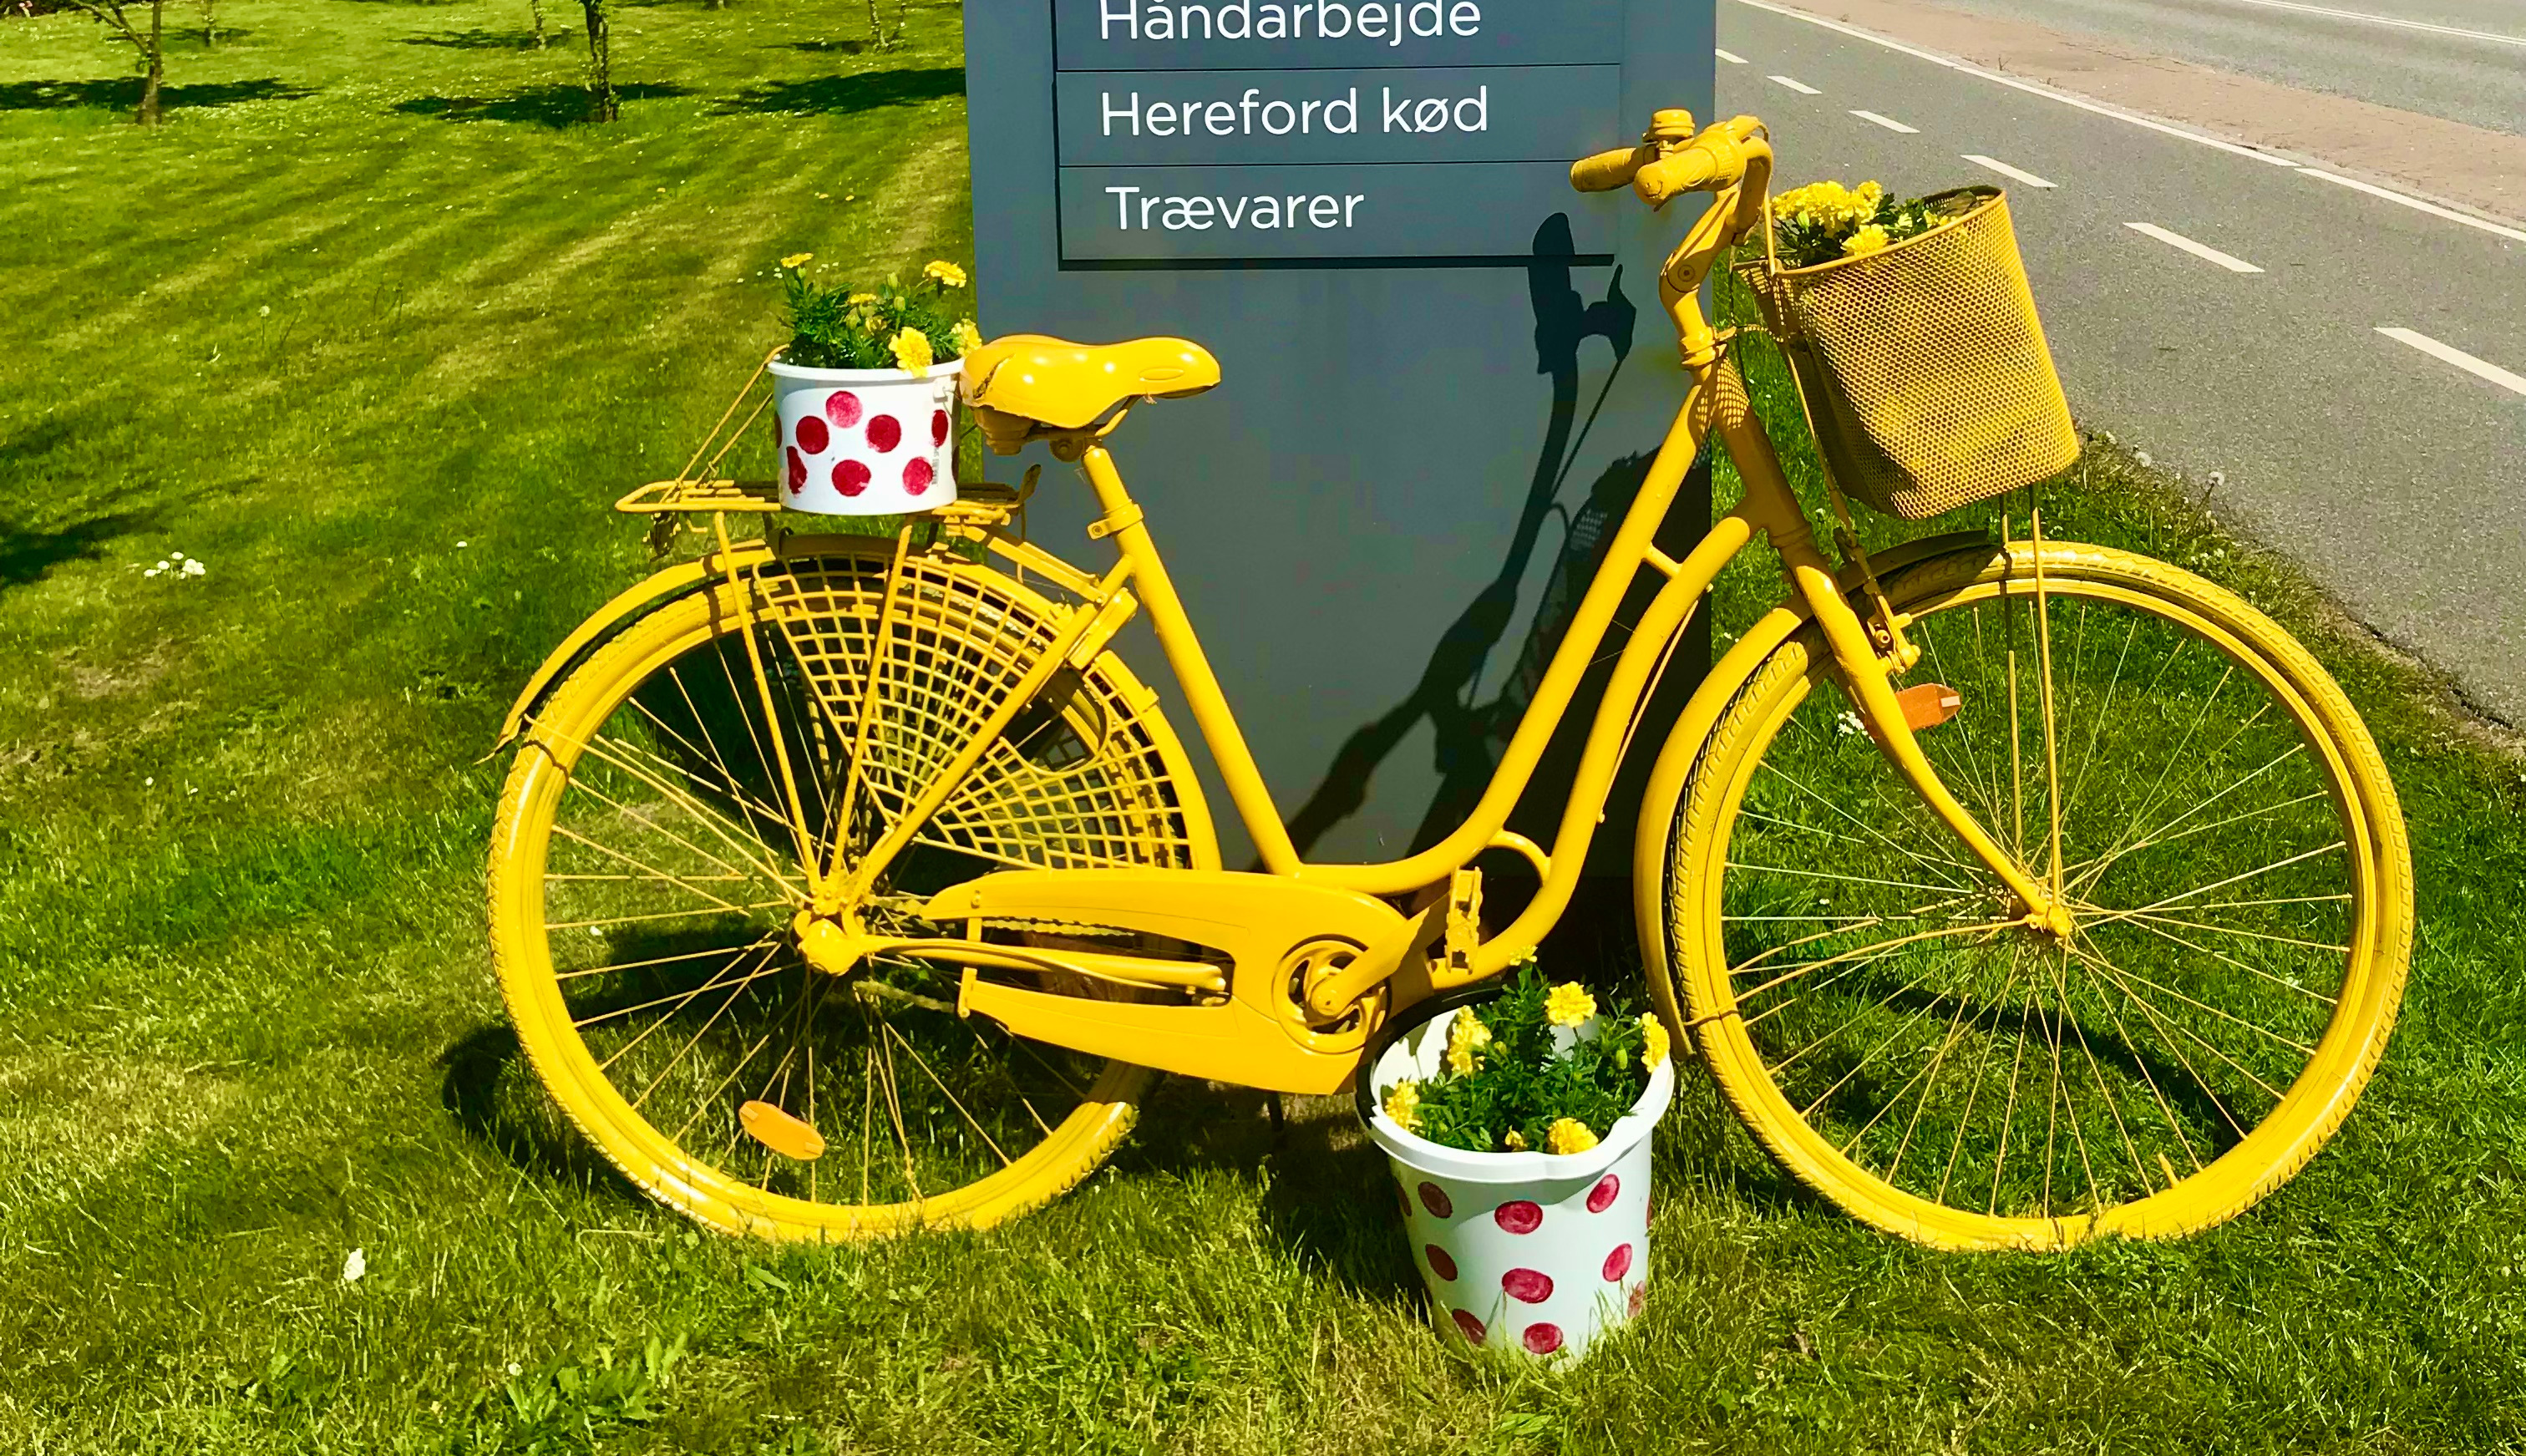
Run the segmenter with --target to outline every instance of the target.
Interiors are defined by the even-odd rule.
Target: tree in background
[[[534,45],[538,51],[547,49],[547,28],[542,0],[530,0],[532,18]]]
[[[609,123],[619,120],[619,99],[611,78],[610,64],[610,26],[607,12],[608,0],[581,0],[589,45],[589,100],[591,121]]]
[[[219,41],[217,6],[219,0],[200,0],[203,41],[206,49],[216,48]]]
[[[130,12],[135,8],[132,0],[70,0],[71,6],[84,12],[128,41],[136,49],[138,66],[143,75],[143,88],[133,120],[139,125],[153,127],[161,124],[161,92],[164,73],[163,54],[163,26],[165,0],[147,0],[147,29],[142,30]]]
[[[869,17],[871,25],[873,48],[882,51],[888,50],[901,41],[908,24],[908,0],[897,0],[895,22],[891,31],[887,28],[881,15],[881,0],[868,0]]]

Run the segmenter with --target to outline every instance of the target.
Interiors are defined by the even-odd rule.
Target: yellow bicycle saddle
[[[1150,337],[1104,345],[1081,344],[1041,335],[1012,334],[991,341],[965,356],[961,391],[995,453],[1014,453],[1038,426],[1064,431],[1087,426],[1120,403],[1136,397],[1174,398],[1197,394],[1221,382],[1218,361],[1200,345],[1176,337]]]

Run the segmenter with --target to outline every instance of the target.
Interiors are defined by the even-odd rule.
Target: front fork
[[[1710,391],[1721,403],[1714,424],[1746,484],[1745,513],[1781,555],[1787,575],[1824,634],[1860,714],[1872,726],[1875,741],[1941,822],[2009,889],[2027,926],[2066,938],[2074,927],[2061,895],[1997,842],[1950,792],[1923,751],[1891,683],[1887,663],[1817,547],[1813,533],[1783,474],[1771,441],[1743,402],[1743,383]]]

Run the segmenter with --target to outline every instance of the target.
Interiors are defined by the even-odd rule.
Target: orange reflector
[[[1961,698],[1951,687],[1937,683],[1923,683],[1902,689],[1895,694],[1907,725],[1915,732],[1941,725],[1952,718],[1960,711]]]
[[[827,1149],[825,1139],[812,1126],[778,1107],[760,1100],[750,1100],[741,1105],[739,1116],[744,1131],[762,1145],[785,1157],[801,1162],[819,1159]]]

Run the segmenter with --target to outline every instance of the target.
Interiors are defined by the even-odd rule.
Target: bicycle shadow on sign
[[[1571,280],[1576,251],[1568,216],[1555,213],[1536,231],[1527,281],[1535,320],[1536,371],[1550,380],[1547,423],[1509,545],[1493,577],[1440,636],[1416,684],[1396,705],[1353,731],[1338,749],[1320,781],[1288,820],[1292,840],[1302,855],[1366,805],[1373,777],[1426,719],[1433,728],[1439,784],[1410,842],[1416,851],[1438,841],[1471,814],[1530,703],[1615,529],[1647,477],[1650,454],[1617,456],[1576,499],[1564,499],[1572,468],[1631,351],[1639,310],[1623,292],[1622,269],[1615,268],[1600,300],[1588,301]],[[1612,669],[1610,650],[1591,670],[1526,798],[1551,808],[1555,787],[1571,774],[1598,689]],[[1546,548],[1546,527],[1560,529],[1526,635],[1486,699],[1485,678],[1517,615],[1521,584]],[[1678,555],[1699,534],[1708,491],[1706,465],[1697,467],[1656,538]],[[1581,347],[1601,338],[1612,350],[1613,366],[1582,418]],[[1706,656],[1707,621],[1697,615],[1686,651]],[[1644,594],[1627,602],[1611,642],[1645,603]],[[1675,688],[1692,684],[1668,682],[1650,707],[1653,722]],[[1611,822],[1603,834],[1625,839]]]

